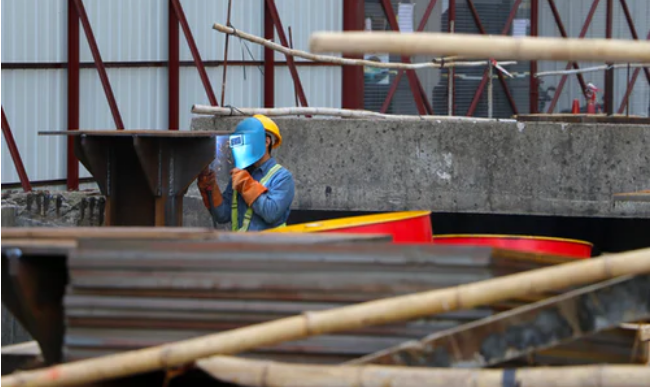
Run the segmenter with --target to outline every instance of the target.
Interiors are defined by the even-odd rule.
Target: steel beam
[[[538,65],[537,61],[530,61],[530,98],[529,100],[530,104],[529,114],[537,114],[539,111],[539,85],[540,83],[538,79],[535,75],[537,73]],[[531,14],[530,18],[531,28],[531,37],[537,37],[539,33],[539,0],[531,0]]]
[[[448,115],[452,116],[455,115],[455,67],[450,67],[448,70],[448,100],[447,104],[448,108]],[[448,25],[449,33],[455,33],[456,7],[456,1],[449,1],[448,18]]]
[[[621,323],[641,320],[650,317],[650,275],[618,278],[589,286],[492,316],[487,318],[434,334],[419,341],[413,341],[349,362],[360,364],[365,363],[436,367],[455,367],[478,368],[492,366],[606,330],[619,327]]]
[[[488,70],[486,70],[480,83],[476,91],[467,113],[466,116],[472,116],[476,109],[486,85],[490,81]],[[511,9],[510,13],[502,31],[501,35],[507,35],[510,30],[511,25],[516,15],[522,0],[516,0]],[[480,32],[485,35],[486,32],[483,26],[479,15],[472,1],[473,0],[467,0],[469,6],[477,26]],[[499,74],[499,79],[513,111],[517,114],[516,104],[510,92],[506,81]]]
[[[365,86],[364,79],[364,66],[342,66],[342,108],[349,109],[364,109],[364,90]],[[343,31],[360,31],[364,30],[364,0],[342,0],[343,14]],[[363,55],[343,55],[343,57],[358,59],[362,59]]]
[[[95,38],[84,6],[82,0],[73,0],[77,14],[84,30],[100,79],[102,85],[115,123],[118,130],[124,130],[124,124],[114,96],[110,82]]]
[[[61,362],[64,331],[63,297],[68,279],[66,265],[66,259],[64,255],[50,255],[37,259],[23,254],[21,250],[16,248],[8,248],[2,247],[2,302],[23,325],[34,339],[38,341],[46,364]]]
[[[637,80],[637,78],[642,68],[636,68],[633,73],[632,77],[628,81],[627,89],[621,102],[618,112],[618,114],[623,114],[624,110],[628,107],[629,97],[633,90]],[[648,68],[643,68],[647,76],[647,80],[649,80],[649,85],[650,83],[649,75]],[[647,40],[651,39],[650,38],[650,30],[647,36]]]
[[[179,30],[179,20],[174,9],[172,0],[168,0],[168,49],[169,53],[168,64],[168,126],[169,130],[179,130],[180,81],[180,77]]]
[[[604,77],[604,112],[608,115],[614,115],[614,69],[609,67],[605,72]],[[612,39],[613,23],[613,0],[606,0],[606,30],[605,35],[606,39]],[[605,63],[608,65],[612,65],[614,63]]]
[[[77,14],[73,0],[68,0],[67,7],[68,16],[67,29],[67,59],[68,63],[67,74],[67,130],[75,130],[79,129],[79,123],[80,115],[79,111],[80,105],[80,54],[79,18]],[[79,190],[79,162],[74,153],[74,143],[72,138],[67,138],[67,172],[66,177],[68,190]]]
[[[629,9],[628,5],[625,0],[620,0],[628,25],[632,35],[633,39],[638,40],[638,36],[634,22]],[[650,85],[650,72],[649,68],[643,68],[646,75],[647,80]],[[649,31],[649,35],[648,40],[650,36],[650,32]]]
[[[264,50],[264,98],[263,103],[265,108],[273,108],[275,105],[274,99],[275,85],[275,81],[274,50],[265,47]],[[272,20],[272,15],[267,0],[262,0],[264,8],[264,38],[271,41],[274,41],[274,24]]]
[[[428,114],[433,115],[433,111],[428,96],[425,92],[414,70],[399,70],[389,90],[380,112],[384,113],[386,112],[403,76],[405,71],[408,76],[411,89],[419,115],[425,115],[428,111]],[[384,10],[387,19],[393,31],[399,32],[399,28],[397,20],[391,4],[389,0],[381,0],[381,4]],[[430,0],[426,10],[417,28],[417,32],[422,32],[426,26],[433,9],[438,0]],[[401,57],[402,63],[411,63],[410,58],[406,57]]]
[[[599,4],[600,0],[594,0],[580,33],[578,38],[584,38],[587,33],[596,10]],[[569,75],[563,75],[556,89],[555,93],[548,110],[548,114],[552,114],[559,99],[567,79]],[[567,38],[567,35],[563,24],[556,6],[554,0],[549,0],[549,3],[562,37]],[[586,85],[583,77],[581,73],[577,73],[576,75],[581,86],[583,95],[584,95],[586,89]],[[569,62],[566,67],[568,71],[572,66],[578,70],[580,69],[577,62]]]
[[[275,4],[275,0],[266,0],[267,8],[277,32],[281,45],[288,48],[289,46],[282,23]],[[294,58],[290,55],[286,55],[286,59],[293,81],[298,93],[299,100],[302,106],[307,107],[309,106],[307,100],[295,63]]]
[[[203,85],[211,106],[219,106],[210,81],[203,63],[198,49],[184,12],[179,0],[169,0],[172,2],[172,6],[178,19],[192,55],[194,61],[200,76]]]
[[[216,147],[215,136],[228,134],[224,132],[198,132],[176,131],[104,131],[95,130],[91,131],[43,132],[39,134],[58,135],[69,135],[74,137],[75,153],[84,166],[90,171],[106,199],[105,214],[105,225],[132,226],[181,226],[183,197],[189,185],[201,170],[212,162],[215,157]]]
[[[30,182],[24,167],[20,153],[17,147],[10,127],[3,108],[2,106],[1,113],[1,126],[4,137],[18,175],[20,180],[21,185],[24,191],[28,192],[32,190]]]

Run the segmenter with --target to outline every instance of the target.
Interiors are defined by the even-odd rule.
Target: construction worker
[[[204,202],[215,223],[225,223],[232,222],[232,231],[260,231],[284,226],[290,213],[290,208],[295,192],[294,180],[290,172],[277,163],[270,152],[282,144],[282,138],[278,126],[269,118],[263,115],[256,115],[241,121],[229,139],[236,168],[231,169],[231,179],[223,193],[216,184],[215,173],[207,167],[198,177],[197,184]]]

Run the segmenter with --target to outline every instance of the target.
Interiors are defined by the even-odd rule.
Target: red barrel
[[[584,241],[550,237],[529,236],[515,235],[479,235],[470,234],[466,235],[433,235],[433,244],[469,245],[480,246],[490,246],[499,248],[566,256],[577,258],[587,258],[591,257],[592,247],[591,243]]]
[[[293,225],[266,231],[264,232],[328,232],[347,233],[370,234],[381,234],[392,235],[393,243],[430,243],[432,239],[432,230],[430,218],[431,211],[409,211],[350,217]]]

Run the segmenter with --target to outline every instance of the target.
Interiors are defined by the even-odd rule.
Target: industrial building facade
[[[294,59],[231,36],[225,58],[225,35],[212,29],[213,23],[219,23],[299,49],[307,50],[310,33],[323,30],[385,30],[501,34],[513,36],[560,36],[594,38],[649,39],[650,2],[643,0],[282,0],[47,0],[6,0],[2,2],[2,82],[3,133],[13,133],[13,142],[2,136],[2,185],[15,184],[26,179],[32,182],[66,181],[68,188],[77,189],[80,180],[91,175],[77,163],[64,137],[40,137],[37,131],[76,129],[137,129],[188,130],[193,103],[242,107],[279,107],[296,106],[361,108],[393,114],[416,114],[509,117],[515,114],[568,112],[574,99],[584,100],[583,91],[590,82],[599,88],[599,107],[610,113],[649,116],[649,70],[635,66],[580,74],[534,77],[537,72],[602,66],[606,63],[519,62],[505,67],[509,74],[493,72],[489,78],[487,66],[409,71],[381,71]],[[376,55],[376,60],[426,62],[434,58],[421,57],[403,58],[392,55]],[[15,155],[20,154],[25,173],[17,172]]]

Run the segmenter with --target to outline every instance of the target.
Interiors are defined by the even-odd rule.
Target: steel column
[[[629,27],[632,36],[635,40],[639,40],[635,25],[633,20],[628,6],[625,0],[620,0],[621,5]],[[649,68],[644,68],[644,70],[647,80],[650,85],[650,73]]]
[[[205,68],[202,61],[201,57],[183,10],[179,0],[170,0],[180,24],[183,32],[188,44],[194,61],[198,71],[209,101],[212,106],[218,106],[217,100]]]
[[[636,68],[633,73],[632,77],[628,81],[627,89],[621,102],[618,112],[618,114],[623,114],[624,110],[628,107],[629,97],[633,90],[637,80],[639,73],[642,68]],[[647,37],[647,40],[650,39],[650,31]]]
[[[386,112],[402,77],[405,71],[409,78],[409,82],[418,111],[421,116],[427,114],[433,115],[433,111],[427,95],[424,90],[416,74],[415,70],[399,70],[382,106],[381,113]],[[384,10],[387,19],[393,31],[400,32],[395,13],[390,0],[381,0],[381,4]],[[431,13],[438,0],[431,0],[428,5],[426,10],[418,26],[417,32],[423,31],[427,23]],[[411,63],[410,57],[401,57],[402,63]]]
[[[529,111],[531,114],[535,114],[539,112],[539,85],[540,83],[538,79],[535,75],[537,73],[538,65],[537,61],[530,61],[530,107]],[[538,30],[539,8],[539,0],[531,0],[531,31],[530,35],[533,37],[537,37],[539,32]]]
[[[274,68],[274,50],[268,48],[264,48],[264,99],[263,103],[265,108],[272,108],[275,106],[274,97],[275,85]],[[271,41],[274,41],[274,25],[272,19],[272,15],[267,0],[263,0],[264,12],[264,38]]]
[[[448,115],[452,116],[455,115],[455,68],[451,66],[448,70],[448,100],[447,104],[448,108]],[[448,18],[448,25],[449,33],[455,33],[455,25],[456,15],[455,11],[456,7],[456,1],[449,1]]]
[[[80,111],[80,52],[79,19],[73,0],[68,0],[67,5],[68,18],[67,25],[67,60],[68,64],[67,73],[67,130],[79,130]],[[66,178],[68,190],[79,190],[79,162],[74,152],[74,142],[72,138],[67,138],[67,159]]]
[[[610,68],[605,70],[604,85],[604,112],[608,115],[614,114],[614,69]],[[606,39],[612,39],[613,21],[613,0],[606,0]],[[614,63],[607,63],[607,65],[611,65]]]
[[[3,108],[2,106],[1,111],[1,124],[2,132],[5,138],[6,143],[10,153],[20,180],[22,188],[26,192],[33,190],[25,170],[19,151],[17,147],[10,127]]]
[[[584,38],[587,33],[595,12],[599,4],[600,0],[594,0],[582,28],[579,38]],[[552,114],[559,99],[567,79],[569,75],[563,75],[559,83],[547,113]],[[567,35],[563,24],[556,6],[553,0],[549,0],[550,6],[557,24],[560,30],[562,37],[567,38]],[[582,89],[582,93],[584,94],[586,89],[586,85],[583,77],[581,73],[576,74]],[[577,62],[569,62],[566,67],[567,71],[573,66],[576,70],[580,69]]]
[[[364,109],[364,66],[342,66],[342,108],[351,109]],[[364,30],[364,0],[342,0],[343,12],[343,31],[360,31]],[[363,55],[343,55],[343,57],[357,59],[362,59]]]
[[[179,32],[179,20],[176,15],[173,5],[172,0],[168,0],[168,48],[169,52],[168,67],[168,124],[169,130],[179,130],[180,88],[180,83],[179,79],[180,75]]]
[[[295,65],[294,58],[290,55],[286,55],[286,59],[294,84],[297,89],[300,102],[303,107],[309,107],[297,69]],[[271,18],[273,22],[280,40],[281,45],[288,47],[289,46],[282,23],[277,10],[274,0],[266,0]]]
[[[82,0],[73,0],[78,16],[80,20],[89,44],[90,49],[108,102],[115,123],[118,130],[123,130],[124,126],[118,106],[116,102],[106,70],[98,47],[84,6]]]
[[[466,115],[471,116],[473,115],[479,102],[486,84],[490,81],[488,71],[486,70],[480,83],[476,91],[473,99]],[[501,35],[507,35],[510,29],[511,24],[515,17],[522,0],[516,0],[511,9],[510,13],[502,31]],[[471,0],[467,0],[476,24],[482,34],[486,34],[478,13],[472,1]],[[506,82],[500,76],[499,78],[510,103],[513,110],[517,113],[516,105],[509,90]]]

